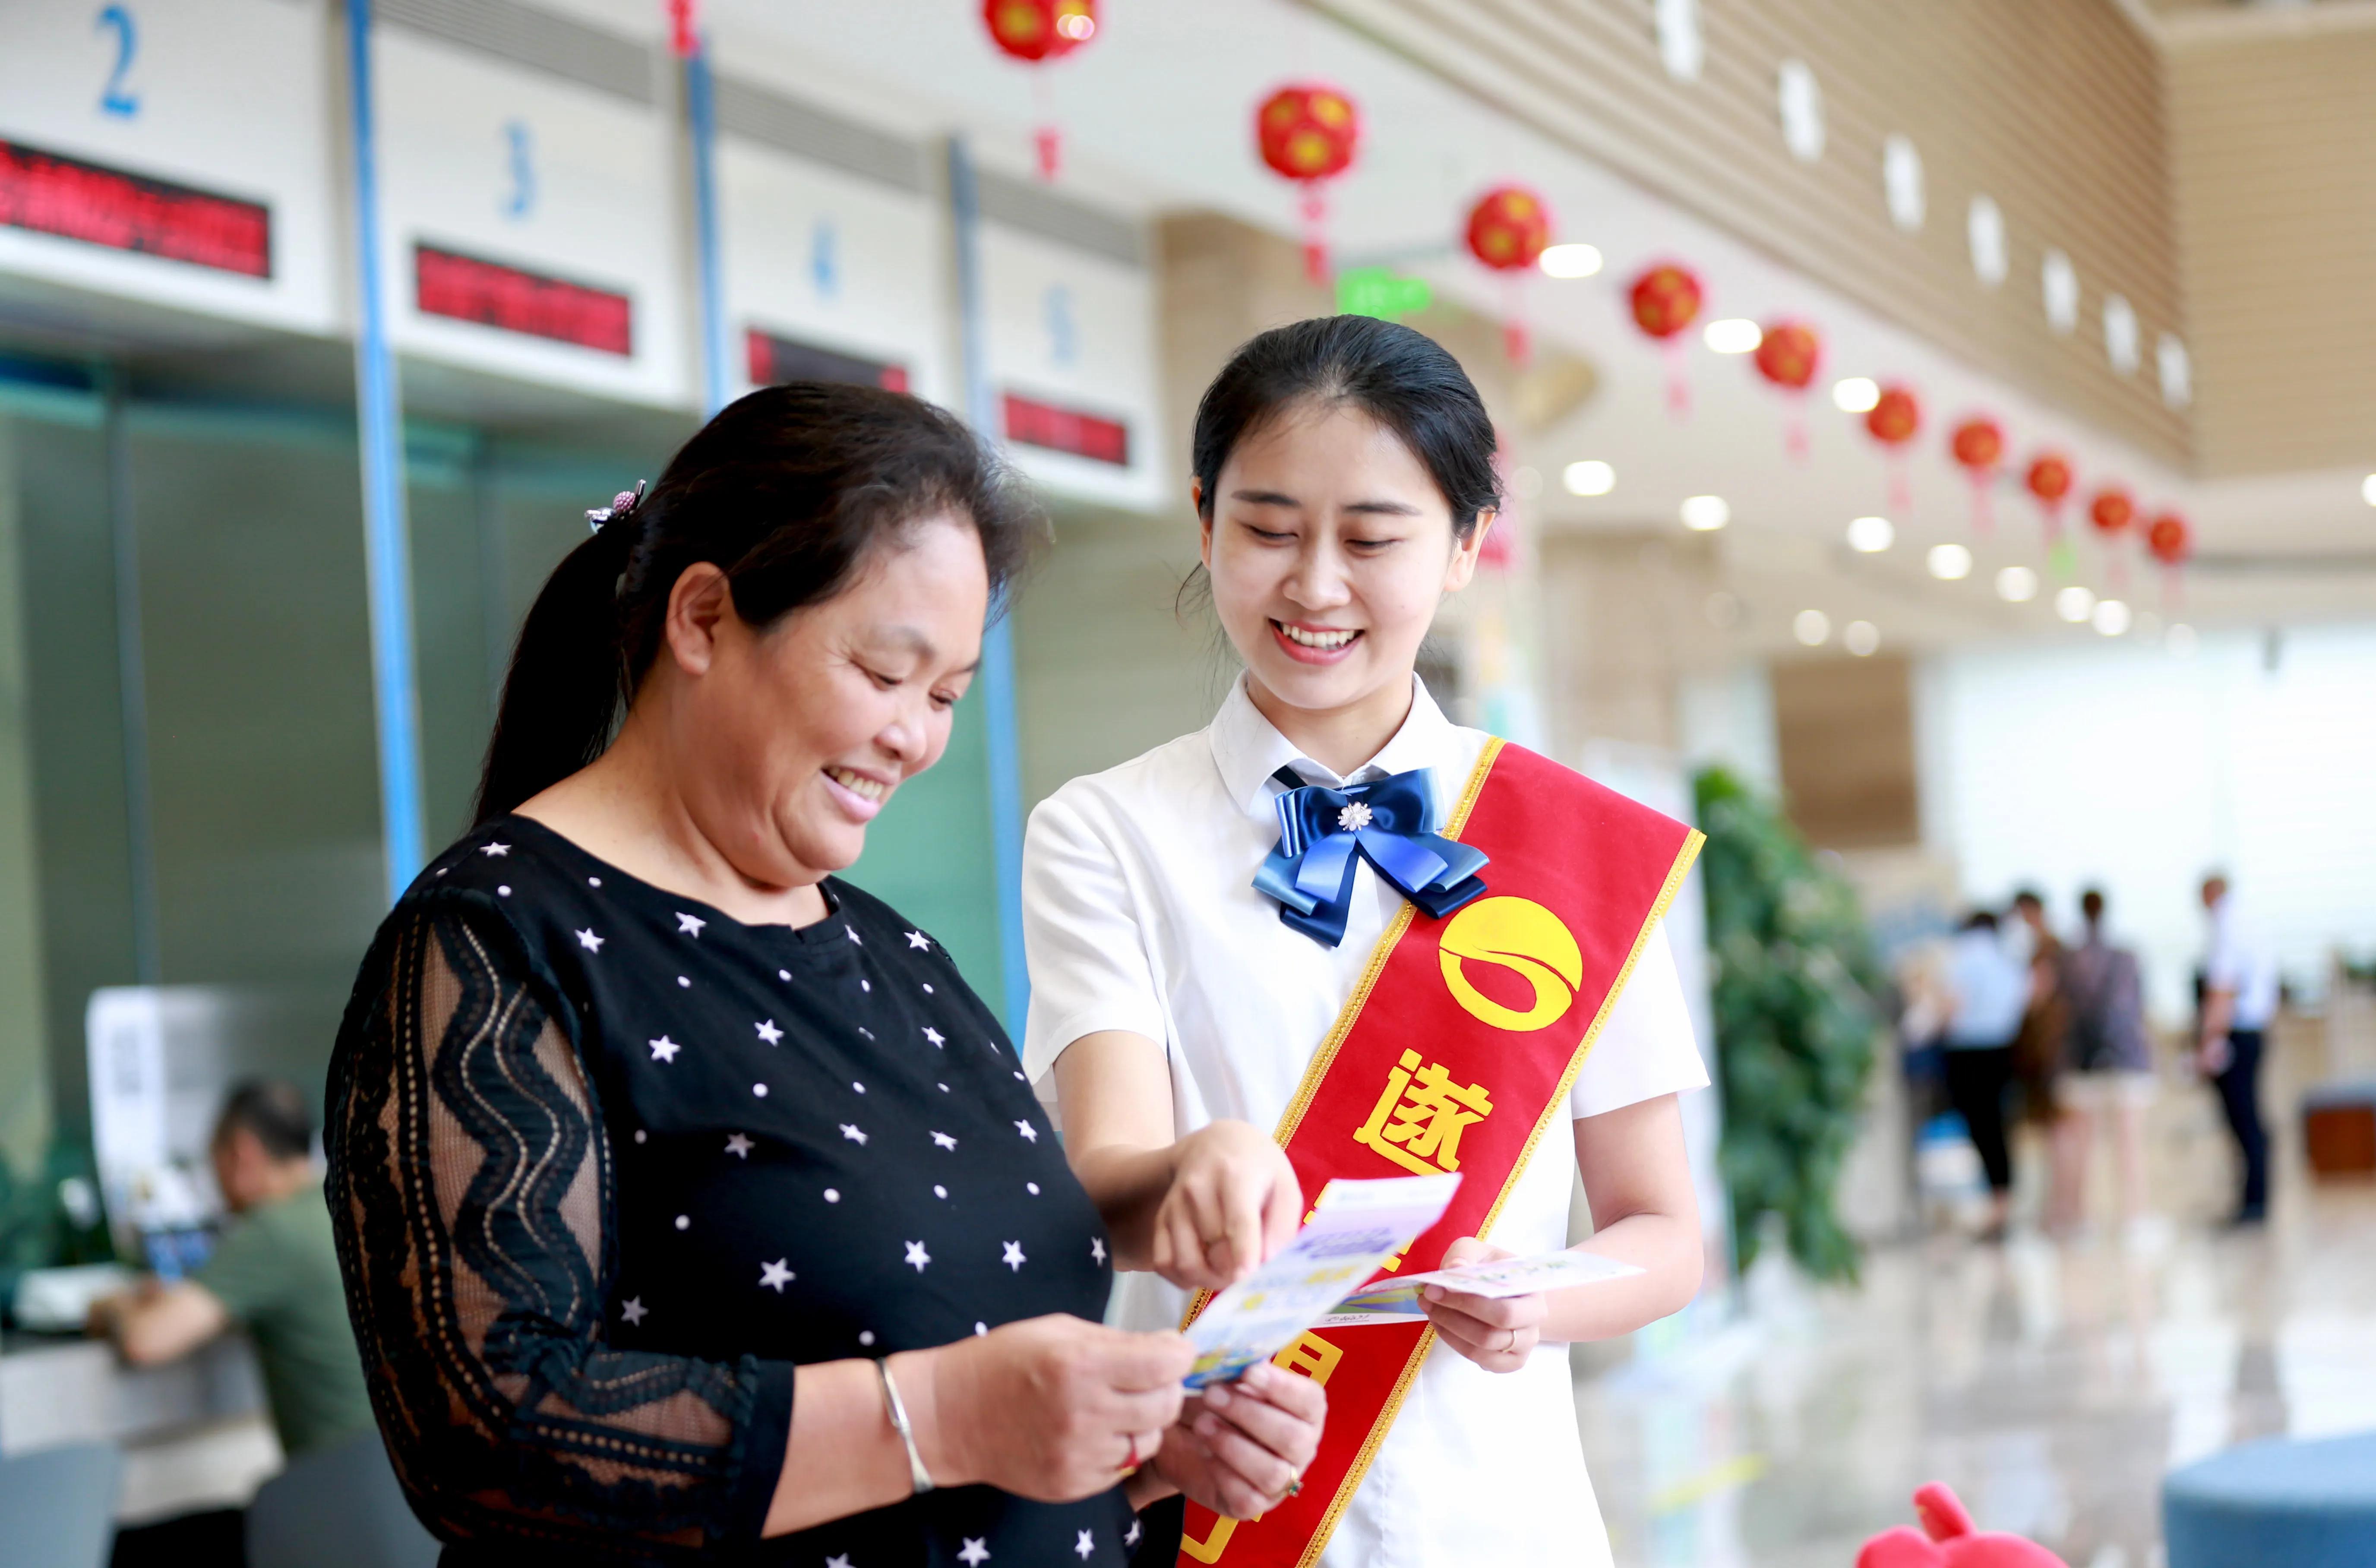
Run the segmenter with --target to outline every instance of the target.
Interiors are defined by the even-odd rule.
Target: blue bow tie
[[[1442,919],[1487,891],[1475,873],[1488,862],[1484,853],[1434,833],[1435,815],[1430,770],[1417,769],[1340,790],[1307,785],[1285,766],[1272,776],[1289,788],[1275,801],[1281,837],[1253,880],[1255,888],[1279,901],[1281,921],[1332,948],[1344,938],[1358,859],[1367,859],[1384,878],[1431,917]]]

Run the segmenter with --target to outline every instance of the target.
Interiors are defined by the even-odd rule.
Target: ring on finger
[[[1505,1328],[1506,1340],[1505,1344],[1502,1348],[1502,1352],[1506,1354],[1515,1350],[1518,1340],[1518,1332],[1515,1327]]]

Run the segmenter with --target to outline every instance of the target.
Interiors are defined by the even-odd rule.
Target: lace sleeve
[[[791,1365],[745,1357],[732,1364],[609,1348],[602,1336],[613,1219],[610,1157],[593,1089],[563,1022],[572,1017],[502,914],[465,897],[407,905],[382,929],[350,1005],[333,1063],[326,1117],[330,1200],[350,1309],[380,1427],[415,1512],[446,1540],[549,1546],[580,1558],[648,1558],[756,1538],[782,1465],[791,1412]]]

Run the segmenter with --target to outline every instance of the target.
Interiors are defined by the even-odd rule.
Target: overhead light
[[[1710,350],[1722,354],[1741,354],[1754,351],[1763,340],[1763,330],[1756,322],[1744,318],[1726,318],[1710,322],[1704,330],[1704,341]]]
[[[2363,480],[2360,489],[2360,493],[2364,502],[2372,506],[2376,506],[2376,473],[2371,473]]]
[[[1856,657],[1868,657],[1877,651],[1881,639],[1878,628],[1869,621],[1859,620],[1851,622],[1843,631],[1843,643],[1847,652]]]
[[[2094,628],[2104,636],[2119,636],[2129,631],[2132,624],[2132,613],[2128,605],[2120,600],[2105,598],[2094,606],[2091,618]]]
[[[1610,493],[1616,482],[1613,465],[1602,460],[1582,460],[1567,464],[1562,470],[1562,485],[1569,493],[1580,496],[1598,496]]]
[[[1793,633],[1798,642],[1809,647],[1819,647],[1828,640],[1831,627],[1828,616],[1821,610],[1808,609],[1799,612],[1793,622]]]
[[[1861,413],[1871,411],[1879,402],[1880,392],[1877,383],[1869,377],[1849,377],[1835,382],[1832,393],[1835,407],[1844,412]]]
[[[1950,542],[1933,546],[1927,553],[1927,565],[1932,576],[1942,580],[1957,580],[1967,576],[1972,569],[1973,558],[1970,551],[1961,544]]]
[[[1681,519],[1687,528],[1696,531],[1713,531],[1723,529],[1732,519],[1729,505],[1720,495],[1696,495],[1684,499],[1680,507]]]
[[[1579,279],[1594,276],[1601,270],[1604,259],[1598,248],[1588,244],[1562,244],[1547,247],[1539,255],[1538,265],[1546,275],[1557,279]]]
[[[1851,548],[1860,552],[1874,553],[1885,551],[1894,543],[1895,527],[1887,518],[1880,516],[1866,516],[1855,518],[1847,525],[1847,540]]]
[[[2056,612],[2065,622],[2082,624],[2089,621],[2096,608],[2096,596],[2085,587],[2073,585],[2059,590],[2054,600]]]
[[[1995,579],[1996,590],[2001,598],[2010,602],[2026,602],[2035,598],[2039,587],[2039,580],[2036,572],[2027,566],[2013,565],[1999,570]]]
[[[2190,658],[2195,653],[2198,644],[2197,635],[2192,626],[2183,623],[2171,624],[2165,637],[2165,646],[2169,653],[2179,658]]]

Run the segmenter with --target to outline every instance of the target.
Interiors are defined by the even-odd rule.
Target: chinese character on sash
[[[1414,1173],[1427,1175],[1458,1170],[1458,1142],[1465,1128],[1486,1118],[1493,1108],[1483,1085],[1456,1086],[1442,1063],[1422,1064],[1419,1051],[1405,1050],[1364,1125],[1354,1134],[1355,1139]]]

